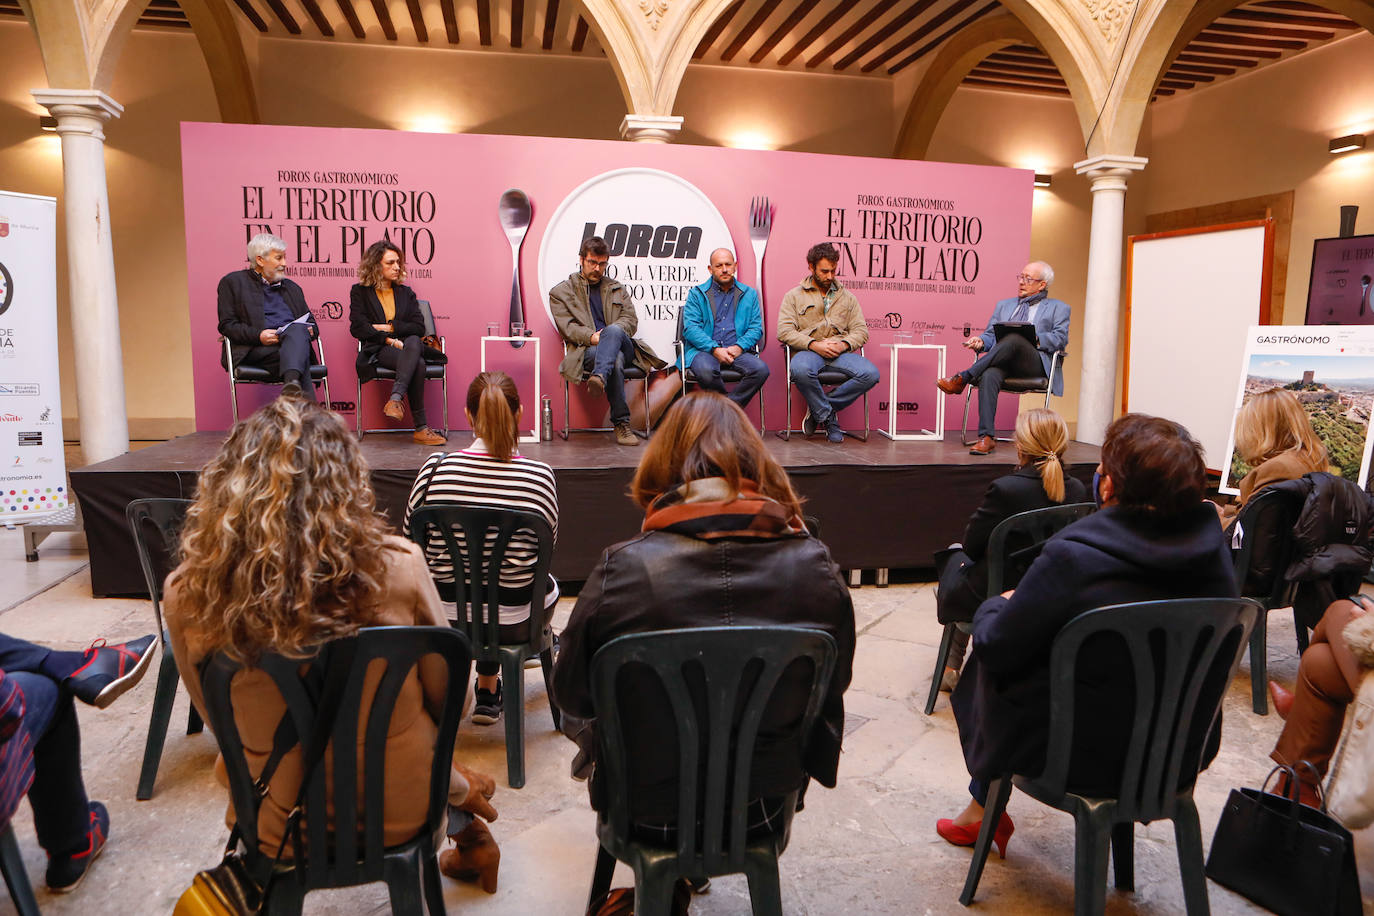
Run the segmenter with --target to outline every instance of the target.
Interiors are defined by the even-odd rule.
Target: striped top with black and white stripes
[[[532,512],[545,518],[557,537],[558,501],[554,473],[547,464],[515,454],[508,461],[491,456],[481,439],[475,439],[470,447],[459,452],[435,453],[422,466],[407,502],[404,527],[408,532],[411,513],[424,504],[445,503],[509,509]],[[533,568],[537,560],[537,543],[531,531],[516,531],[505,554],[499,582],[503,592],[530,588],[533,582]],[[454,582],[454,570],[442,537],[435,531],[423,548],[432,575],[438,582]],[[462,532],[457,529],[456,534],[461,544]]]

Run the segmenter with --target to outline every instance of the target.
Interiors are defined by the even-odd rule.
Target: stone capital
[[[683,116],[626,114],[620,126],[620,134],[622,139],[638,142],[669,143],[680,130],[684,120]]]
[[[59,135],[72,134],[88,135],[103,141],[104,137],[102,127],[105,122],[122,114],[123,106],[102,91],[87,89],[83,90],[63,89],[32,89],[32,95],[39,104],[44,106],[58,120],[57,131]]]
[[[1144,169],[1149,160],[1143,157],[1105,154],[1096,156],[1074,163],[1074,167],[1077,174],[1089,176],[1093,192],[1101,190],[1125,190],[1130,173]]]

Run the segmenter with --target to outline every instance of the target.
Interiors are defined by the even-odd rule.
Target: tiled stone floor
[[[784,905],[788,914],[955,914],[970,851],[949,846],[934,834],[933,822],[960,809],[966,800],[966,776],[946,696],[931,718],[920,713],[939,636],[930,585],[895,585],[887,590],[866,586],[853,592],[860,632],[853,684],[846,698],[850,722],[837,790],[812,790],[781,864]],[[224,793],[210,775],[215,748],[209,734],[186,738],[175,726],[186,719],[187,697],[180,692],[153,800],[133,800],[154,685],[151,676],[105,712],[80,706],[85,771],[91,796],[106,801],[112,813],[112,840],[85,885],[69,897],[54,897],[42,888],[44,857],[34,837],[26,805],[15,819],[19,841],[45,914],[167,913],[196,870],[216,862],[227,833],[222,821]],[[496,835],[504,852],[498,894],[444,880],[449,910],[477,914],[581,914],[596,849],[584,787],[567,776],[573,745],[553,732],[543,685],[537,675],[526,680],[528,786],[518,791],[505,788],[502,730],[463,725],[458,744],[470,763],[498,775]],[[152,631],[154,625],[147,601],[91,598],[80,538],[55,534],[43,547],[40,563],[25,565],[18,532],[0,530],[0,626],[6,632],[62,648],[79,648],[98,635],[117,641]],[[990,860],[973,910],[1009,914],[1067,913],[1072,907],[1073,829],[1071,819],[1015,794],[1009,809],[1018,826],[1006,861]],[[1196,795],[1207,843],[1229,788],[1262,780],[1280,723],[1275,716],[1255,717],[1248,707],[1248,663],[1244,663],[1226,699],[1226,724],[1221,755],[1200,781]],[[1174,914],[1183,911],[1171,824],[1158,823],[1136,830],[1137,892],[1108,891],[1107,913]],[[387,913],[386,891],[377,885],[310,896],[305,910],[313,915]],[[748,913],[746,883],[737,877],[717,879],[709,893],[693,901],[694,914]],[[1296,669],[1291,618],[1276,613],[1270,621],[1270,669],[1290,685]],[[1246,900],[1210,884],[1211,907],[1216,914],[1257,912]],[[1357,838],[1364,888],[1374,892],[1374,830]],[[559,607],[560,625],[572,605],[567,599]],[[0,914],[13,911],[0,894]],[[631,883],[623,867],[616,884]]]

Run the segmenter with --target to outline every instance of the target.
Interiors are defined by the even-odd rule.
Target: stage
[[[769,433],[765,438],[771,453],[788,471],[805,502],[803,511],[819,520],[821,537],[844,569],[929,568],[935,551],[958,539],[990,480],[1011,471],[1016,449],[1005,443],[990,457],[971,457],[954,431],[941,442],[894,442],[874,432],[866,443],[851,439],[834,446],[820,437],[784,441]],[[212,457],[226,436],[224,432],[197,432],[71,472],[71,482],[81,506],[90,555],[92,591],[96,596],[145,595],[146,589],[124,511],[129,501],[143,497],[193,497],[199,470]],[[521,446],[522,454],[548,463],[555,470],[560,503],[559,539],[554,556],[554,575],[565,582],[585,579],[606,546],[637,534],[643,515],[625,495],[642,449],[616,446],[606,434],[575,434],[569,439]],[[399,525],[413,480],[431,449],[413,444],[407,434],[371,434],[362,441],[379,507],[395,525]],[[1099,447],[1073,442],[1067,454],[1070,475],[1089,482],[1098,460]],[[448,449],[459,449],[470,441],[470,433],[454,431]]]

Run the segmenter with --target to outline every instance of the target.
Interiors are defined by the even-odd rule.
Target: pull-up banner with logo
[[[0,190],[0,520],[32,520],[68,506],[62,434],[56,311],[56,199]]]
[[[807,275],[806,250],[826,240],[839,250],[839,281],[858,296],[871,334],[865,354],[885,375],[876,392],[887,391],[888,350],[898,330],[947,347],[949,372],[967,366],[973,355],[957,346],[984,328],[997,300],[1016,295],[1016,275],[1029,257],[1032,180],[1030,171],[932,162],[605,141],[257,125],[183,123],[182,152],[197,429],[225,429],[230,423],[229,395],[216,328],[216,289],[221,276],[247,266],[245,243],[261,231],[285,240],[289,277],[299,283],[321,328],[335,410],[353,413],[357,346],[348,329],[349,296],[359,260],[370,243],[388,237],[405,252],[408,285],[431,303],[449,355],[450,399],[460,403],[481,358],[479,340],[493,323],[505,337],[516,320],[540,338],[541,388],[561,401],[558,366],[563,350],[549,310],[548,290],[578,270],[577,246],[590,234],[605,238],[612,254],[606,275],[626,286],[637,308],[640,337],[662,358],[673,363],[677,317],[692,287],[707,281],[711,251],[726,246],[736,254],[739,281],[762,290],[770,429],[783,426],[784,363],[775,328],[781,301]],[[936,410],[934,379],[903,372],[897,405],[901,427],[929,426]],[[572,396],[573,422],[599,421],[607,405],[575,390]],[[377,426],[388,386],[368,385],[362,394],[364,424]],[[239,388],[241,416],[276,392]],[[507,189],[521,190],[531,206],[497,207]],[[886,401],[870,396],[873,427],[886,426]],[[1004,397],[1002,425],[1010,427],[1017,398]],[[501,342],[511,364],[533,357]],[[767,198],[772,224],[764,229],[756,205]],[[846,425],[860,425],[857,405],[845,412]],[[799,424],[803,401],[796,397],[792,425]],[[762,271],[754,250],[766,238]],[[440,403],[432,385],[426,407]],[[521,303],[512,305],[512,276]]]

